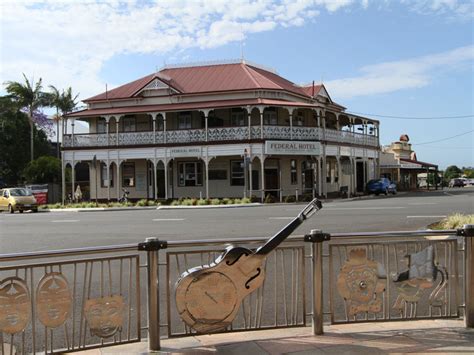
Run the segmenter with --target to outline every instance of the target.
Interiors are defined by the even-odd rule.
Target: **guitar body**
[[[256,255],[251,250],[241,247],[229,247],[226,252],[210,265],[195,268],[182,275],[176,286],[176,304],[178,312],[185,323],[200,333],[204,333],[222,330],[231,324],[239,309],[241,302],[246,296],[260,287],[265,279],[265,273],[263,268],[264,256]]]
[[[194,268],[182,274],[175,287],[175,297],[177,310],[182,320],[189,326],[200,333],[206,333],[223,330],[230,325],[236,316],[243,299],[262,285],[265,278],[265,272],[263,264],[268,254],[273,250],[295,230],[299,225],[322,207],[320,200],[315,199],[306,206],[295,219],[272,237],[262,246],[255,251],[240,247],[229,246],[222,255],[209,265]]]

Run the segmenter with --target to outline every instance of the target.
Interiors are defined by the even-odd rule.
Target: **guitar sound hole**
[[[245,285],[246,289],[249,289],[250,287],[249,285],[251,282],[253,280],[261,274],[261,269],[259,268],[257,268],[257,273],[248,280]]]
[[[226,263],[229,267],[230,266],[234,264],[243,256],[248,256],[248,254],[243,252],[243,253],[240,254],[236,259],[231,262],[230,260],[227,260]]]

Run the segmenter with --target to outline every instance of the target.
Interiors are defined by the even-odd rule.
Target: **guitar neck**
[[[265,243],[262,247],[258,248],[255,254],[260,255],[265,255],[269,253],[274,249],[289,236],[290,236],[292,232],[308,218],[317,211],[322,208],[321,202],[315,198],[311,203],[307,205],[299,215],[287,225],[273,236],[270,240]]]

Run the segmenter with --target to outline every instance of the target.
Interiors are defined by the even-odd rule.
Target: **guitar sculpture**
[[[299,214],[296,218],[255,251],[242,247],[229,246],[224,253],[209,265],[194,268],[182,274],[175,287],[176,304],[178,312],[185,323],[199,333],[206,333],[221,330],[230,325],[237,314],[242,300],[248,295],[260,287],[264,283],[265,274],[263,263],[268,254],[273,250],[283,241],[305,220],[322,208],[321,202],[314,198]]]

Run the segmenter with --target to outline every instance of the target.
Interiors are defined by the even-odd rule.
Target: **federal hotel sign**
[[[320,142],[294,141],[265,141],[265,154],[272,155],[321,155],[321,146]]]

